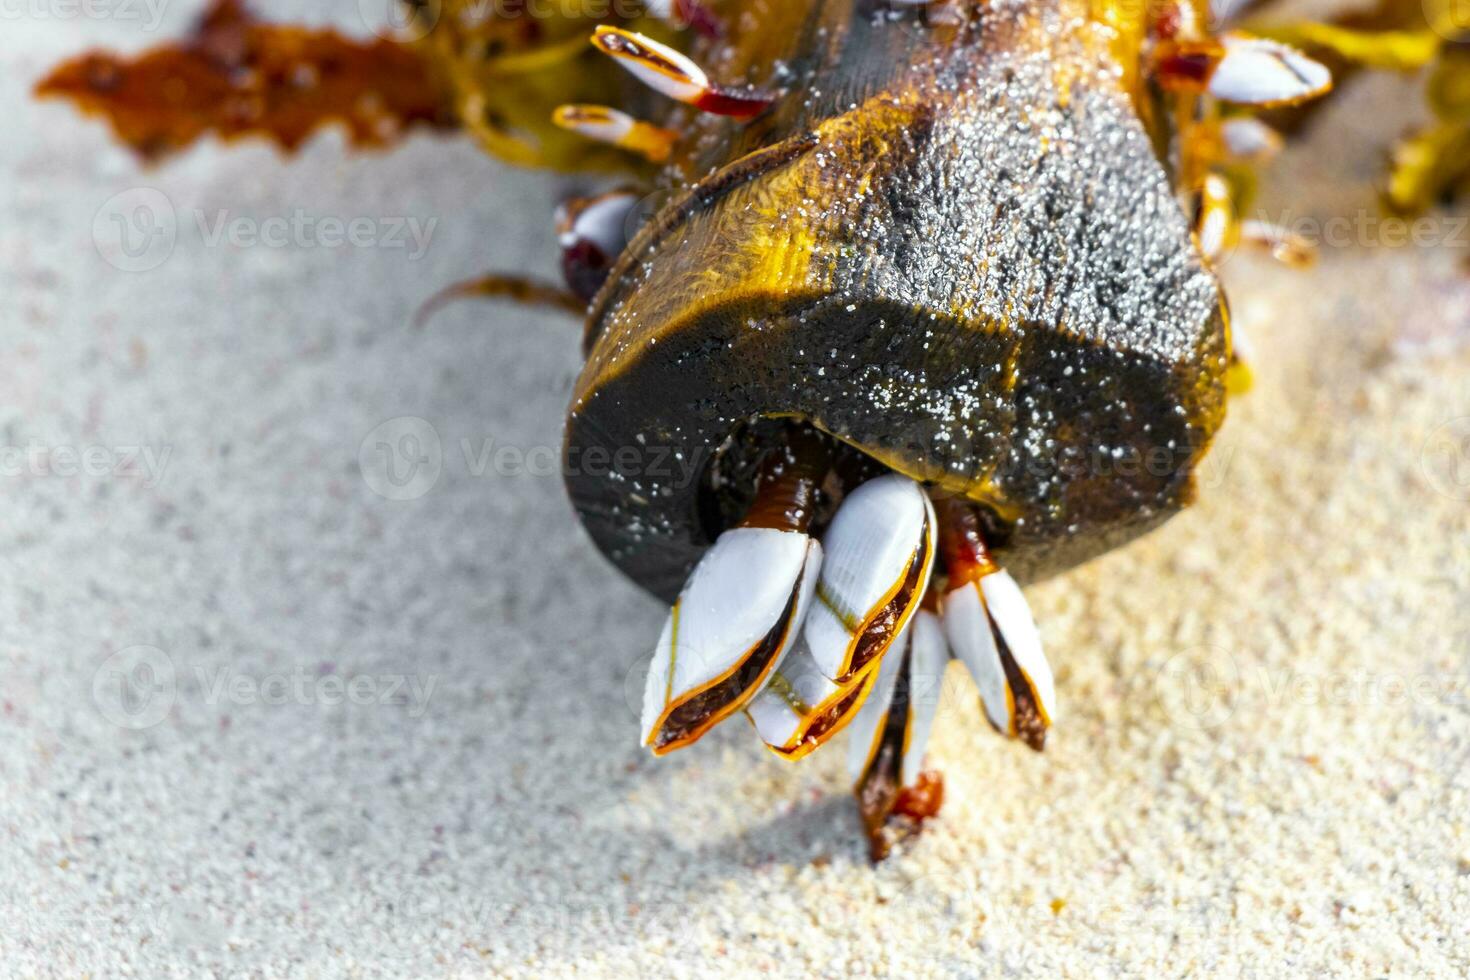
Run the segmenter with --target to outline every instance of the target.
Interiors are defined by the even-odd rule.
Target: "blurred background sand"
[[[576,324],[511,306],[460,305],[420,332],[406,326],[417,303],[443,284],[492,268],[547,273],[556,259],[549,212],[570,185],[498,166],[462,140],[418,137],[390,154],[351,156],[329,135],[288,161],[263,145],[204,146],[149,172],[64,105],[31,103],[28,88],[48,65],[93,43],[132,50],[184,29],[195,6],[173,3],[152,23],[27,9],[4,24],[0,209],[0,441],[7,449],[0,516],[0,972],[9,975],[685,975],[716,969],[743,975],[1463,975],[1470,967],[1470,583],[1470,233],[1438,220],[1442,248],[1387,247],[1365,218],[1308,273],[1239,255],[1226,270],[1235,316],[1256,350],[1257,390],[1237,402],[1203,473],[1199,505],[1145,540],[1028,592],[1054,664],[1064,713],[1042,758],[998,739],[981,723],[972,686],[954,670],[931,752],[950,787],[943,818],[877,869],[870,867],[845,785],[840,746],[792,767],[768,755],[742,723],[724,726],[694,749],[657,762],[638,748],[626,693],[664,613],[594,554],[548,469],[578,358]],[[1274,170],[1263,209],[1278,221],[1360,215],[1386,143],[1412,114],[1406,83],[1358,84]],[[220,211],[234,218],[370,219],[374,245],[301,248],[208,241]],[[99,252],[93,233],[146,187],[162,195],[175,225],[172,248],[132,258]],[[405,490],[390,481],[380,442],[424,463]],[[424,248],[388,244],[394,219],[429,230]],[[274,15],[324,22],[326,7],[271,6]]]

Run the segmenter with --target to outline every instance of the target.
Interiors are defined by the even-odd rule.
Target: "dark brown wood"
[[[650,591],[671,600],[711,536],[708,481],[660,479],[650,468],[668,454],[703,468],[752,417],[802,418],[896,470],[979,503],[995,558],[1025,581],[1067,568],[1156,526],[1191,498],[1191,471],[1223,417],[1227,338],[1218,283],[1195,251],[1190,227],[1124,85],[1114,43],[1077,0],[884,11],[845,0],[756,0],[743,6],[740,31],[700,54],[714,79],[785,90],[773,109],[748,127],[675,109],[672,121],[694,126],[666,178],[674,198],[631,243],[592,306],[589,360],[578,384],[567,425],[567,488],[590,534],[609,557]],[[585,464],[588,451],[626,463],[614,478]]]

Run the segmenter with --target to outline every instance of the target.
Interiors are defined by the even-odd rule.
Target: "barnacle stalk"
[[[518,277],[488,276],[439,295],[508,296],[586,313],[588,359],[568,415],[567,452],[652,445],[689,456],[733,441],[732,426],[764,424],[737,490],[706,509],[702,485],[647,485],[569,470],[571,498],[599,546],[644,586],[673,603],[649,665],[640,724],[642,740],[658,756],[685,746],[741,710],[777,757],[798,760],[850,729],[849,772],[875,860],[939,809],[944,784],[923,757],[951,653],[973,674],[987,720],[1004,735],[1041,750],[1056,712],[1053,679],[1027,602],[1000,559],[1026,578],[1063,569],[1147,529],[1188,501],[1188,469],[1205,450],[1223,414],[1230,332],[1214,269],[1238,242],[1262,244],[1284,261],[1305,261],[1305,244],[1274,226],[1237,217],[1280,136],[1251,113],[1296,106],[1331,87],[1329,67],[1300,50],[1398,67],[1429,64],[1437,124],[1400,147],[1390,195],[1414,207],[1466,177],[1467,55],[1416,30],[1376,39],[1343,26],[1286,34],[1216,32],[1202,0],[947,4],[943,18],[920,2],[892,0],[878,18],[862,5],[764,1],[729,28],[697,0],[648,0],[631,14],[572,4],[550,15],[463,0],[413,7],[412,41],[371,43],[251,22],[235,0],[218,0],[216,10],[180,48],[134,60],[80,60],[42,85],[109,116],[121,136],[147,155],[176,149],[203,133],[266,132],[290,149],[325,122],[343,120],[358,143],[381,144],[409,125],[458,123],[504,160],[562,169],[661,170],[671,201],[633,236],[640,191],[626,188],[565,202],[556,219],[566,290]],[[1121,448],[1180,447],[1182,472],[1071,476],[1013,465],[1030,445],[1081,451],[1104,441]],[[174,118],[132,101],[137,89],[182,80]],[[261,111],[241,119],[242,90]]]
[[[874,861],[885,858],[895,838],[915,833],[925,819],[936,815],[943,801],[943,777],[937,770],[925,768],[925,749],[938,707],[943,675],[950,657],[932,590],[895,647],[884,659],[874,688],[853,725],[848,754],[849,774]]]

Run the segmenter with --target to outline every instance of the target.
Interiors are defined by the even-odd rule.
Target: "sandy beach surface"
[[[1199,505],[1147,538],[1028,592],[1057,675],[1061,713],[1044,756],[999,739],[982,723],[972,685],[953,667],[930,754],[948,780],[949,803],[925,834],[872,867],[847,792],[842,742],[793,767],[770,756],[742,722],[725,725],[693,749],[656,761],[635,745],[640,662],[665,613],[597,556],[574,520],[554,470],[563,412],[579,364],[577,323],[514,307],[466,303],[415,331],[410,314],[440,285],[493,268],[549,274],[556,258],[549,211],[571,185],[497,165],[461,139],[418,137],[388,154],[352,156],[329,134],[289,161],[263,145],[204,146],[148,171],[65,106],[30,102],[27,89],[49,64],[90,44],[136,49],[183,28],[194,8],[137,4],[140,20],[72,18],[43,5],[5,23],[0,92],[7,119],[0,198],[0,488],[0,974],[7,976],[1095,976],[1461,976],[1470,965],[1470,336],[1470,233],[1443,216],[1427,226],[1440,247],[1397,246],[1366,210],[1383,145],[1411,115],[1403,83],[1359,85],[1273,168],[1268,213],[1310,223],[1348,214],[1351,228],[1305,273],[1241,254],[1226,269],[1235,317],[1253,347],[1257,388],[1237,402],[1201,476]],[[141,205],[160,219],[143,250],[113,248]],[[365,229],[356,242],[332,245],[331,219]],[[275,218],[284,239],[255,238]]]

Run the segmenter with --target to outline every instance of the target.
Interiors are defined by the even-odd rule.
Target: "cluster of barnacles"
[[[754,501],[741,522],[721,533],[694,568],[668,616],[649,665],[642,708],[641,739],[658,756],[691,744],[725,719],[742,712],[770,751],[787,760],[801,759],[850,725],[849,769],[876,857],[883,856],[893,836],[935,812],[942,800],[942,780],[924,765],[924,750],[939,703],[940,680],[952,655],[963,662],[978,685],[985,716],[996,730],[1041,751],[1056,708],[1053,681],[1031,613],[1017,584],[994,559],[985,543],[978,506],[891,472],[865,479],[831,440],[805,424],[792,422],[762,460]]]
[[[647,676],[641,723],[642,741],[659,756],[691,744],[724,719],[743,712],[767,747],[784,759],[800,759],[852,725],[848,768],[876,858],[884,854],[894,833],[921,823],[942,801],[942,780],[924,766],[924,750],[937,707],[937,680],[952,656],[965,664],[979,689],[984,714],[995,729],[1040,751],[1055,713],[1054,685],[1034,620],[1018,585],[990,555],[976,504],[928,490],[904,475],[889,473],[836,491],[843,497],[829,523],[814,530],[815,497],[832,478],[831,450],[813,429],[792,424],[784,444],[769,452],[751,508],[741,522],[722,533],[692,570],[662,629]],[[1196,235],[1205,260],[1217,262],[1237,239],[1260,240],[1285,259],[1302,251],[1286,233],[1261,223],[1235,221],[1230,188],[1216,163],[1260,160],[1280,141],[1265,124],[1241,113],[1224,119],[1220,106],[1267,108],[1300,103],[1331,88],[1328,69],[1282,42],[1236,33],[1212,35],[1191,3],[1177,0],[1155,18],[1147,39],[1146,68],[1158,107],[1178,135],[1171,161],[1183,189],[1195,193]],[[708,112],[747,119],[765,111],[774,94],[719,86],[689,57],[643,34],[601,24],[591,43],[658,93]],[[590,301],[625,244],[625,214],[637,197],[622,191],[566,204],[559,218],[567,285]],[[600,104],[556,108],[557,125],[662,162],[680,135]]]
[[[983,537],[977,505],[927,489],[903,474],[889,473],[859,482],[846,474],[830,440],[805,424],[791,423],[763,461],[753,502],[741,522],[722,532],[693,569],[665,622],[648,669],[640,724],[642,742],[659,756],[690,745],[723,720],[742,712],[769,750],[786,760],[802,759],[851,725],[848,768],[875,859],[885,855],[895,835],[914,830],[943,803],[943,779],[924,765],[925,749],[939,703],[940,680],[951,656],[963,662],[978,686],[985,715],[995,729],[1040,751],[1055,711],[1054,683],[1034,621],[1019,586],[992,557]],[[748,119],[767,109],[773,94],[718,86],[691,59],[645,35],[600,25],[591,41],[655,91],[708,112]],[[636,193],[626,190],[566,203],[558,218],[568,287],[590,300],[625,244],[626,210],[636,203]],[[679,135],[605,106],[563,105],[553,113],[556,124],[662,162]],[[842,498],[829,520],[817,528],[818,498],[824,494]]]
[[[668,617],[649,669],[641,722],[642,741],[658,755],[689,745],[724,719],[743,713],[772,752],[794,761],[851,727],[850,771],[876,856],[886,851],[893,827],[914,826],[939,808],[943,782],[924,766],[924,750],[938,704],[938,679],[951,658],[961,660],[976,681],[984,714],[995,729],[1040,751],[1056,709],[1052,678],[1033,619],[1019,588],[990,554],[981,510],[897,474],[846,473],[845,451],[811,427],[792,422],[762,462],[753,504],[742,520],[719,535],[694,568]],[[132,61],[93,54],[61,68],[40,87],[107,115],[122,138],[149,157],[175,150],[210,130],[230,137],[261,131],[290,149],[323,121],[346,121],[355,141],[377,145],[408,124],[464,125],[496,153],[517,162],[581,169],[592,158],[551,140],[573,136],[646,167],[674,160],[682,133],[610,106],[578,100],[595,72],[580,61],[588,42],[584,19],[566,16],[527,30],[506,12],[472,25],[450,1],[445,19],[409,45],[361,45],[326,32],[259,24],[234,0],[218,0],[191,40]],[[1390,177],[1389,203],[1401,210],[1419,209],[1470,182],[1470,31],[1447,14],[1446,0],[1387,0],[1355,22],[1282,24],[1221,31],[1197,0],[1155,0],[1144,15],[1135,100],[1193,219],[1200,255],[1217,264],[1238,244],[1257,244],[1289,264],[1309,261],[1310,247],[1283,228],[1239,217],[1259,164],[1280,150],[1282,138],[1261,112],[1290,127],[1292,111],[1330,90],[1334,75],[1359,67],[1428,70],[1433,122],[1400,145]],[[783,93],[717,83],[701,65],[649,33],[721,35],[720,19],[696,0],[646,0],[646,17],[596,25],[590,44],[658,95],[738,121],[760,117]],[[585,309],[628,244],[640,192],[623,188],[564,203],[557,217],[565,290],[495,275],[450,292],[500,295]],[[294,84],[301,59],[337,66],[330,82],[307,91]],[[144,104],[141,96],[156,90],[188,94],[173,104]],[[924,8],[927,0],[873,0],[903,8]],[[514,134],[518,129],[544,137],[540,148]],[[1097,0],[1108,10],[1129,0]]]

